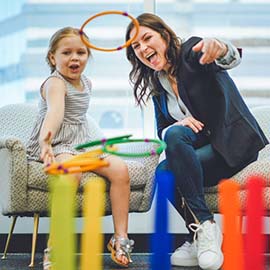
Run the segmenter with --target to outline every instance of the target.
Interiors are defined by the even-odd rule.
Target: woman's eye
[[[152,36],[147,36],[146,35],[145,40],[149,40]]]

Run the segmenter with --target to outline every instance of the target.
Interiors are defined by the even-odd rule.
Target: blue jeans
[[[209,141],[209,138],[203,132],[195,133],[188,127],[175,125],[169,128],[166,133],[164,139],[167,144],[166,153],[166,159],[161,162],[156,169],[156,173],[162,170],[168,170],[172,172],[175,178],[175,198],[171,201],[175,208],[182,216],[185,220],[187,225],[195,221],[193,214],[200,223],[213,218],[213,214],[209,210],[204,197],[204,187],[216,185],[222,179],[229,178],[249,164],[257,159],[258,154],[244,162],[240,165],[236,167],[230,167],[219,153],[213,149]],[[188,207],[182,207],[183,197]]]

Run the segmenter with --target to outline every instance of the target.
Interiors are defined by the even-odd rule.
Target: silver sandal
[[[51,250],[50,248],[46,248],[44,251],[43,262],[43,270],[52,270],[51,254]]]
[[[124,267],[128,267],[129,263],[133,262],[130,256],[130,255],[133,249],[134,244],[134,240],[129,239],[127,238],[116,236],[112,236],[112,237],[107,246],[108,249],[111,253],[111,259],[117,264]],[[118,258],[122,256],[124,256],[128,259],[128,263],[126,264],[122,263]],[[116,248],[116,243],[117,241],[120,245],[120,247]]]

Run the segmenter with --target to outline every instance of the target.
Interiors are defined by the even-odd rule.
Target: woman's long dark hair
[[[132,66],[132,70],[129,74],[129,80],[133,86],[134,96],[138,105],[142,105],[147,101],[150,96],[158,94],[157,90],[157,81],[155,78],[155,71],[145,65],[137,58],[133,49],[130,45],[126,50],[126,55]],[[181,44],[179,39],[171,28],[159,17],[153,14],[149,13],[143,13],[137,17],[140,26],[144,26],[150,28],[155,31],[158,32],[168,45],[166,56],[170,66],[168,73],[175,77],[178,66],[178,60],[180,52]],[[131,22],[128,26],[126,32],[126,41],[130,39],[130,31],[134,28],[134,24]],[[147,95],[147,93],[147,87],[149,91]]]

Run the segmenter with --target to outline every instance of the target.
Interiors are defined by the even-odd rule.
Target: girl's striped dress
[[[91,82],[86,76],[82,75],[81,79],[84,87],[83,91],[79,91],[61,75],[58,71],[54,71],[47,79],[51,77],[57,77],[63,80],[65,83],[67,90],[65,98],[65,105],[64,118],[62,124],[52,141],[52,145],[55,156],[63,153],[78,154],[85,150],[78,151],[73,148],[79,144],[84,143],[90,140],[90,133],[86,115],[89,105],[91,86]],[[47,104],[45,99],[41,98],[39,105],[39,112],[32,132],[29,140],[26,145],[27,149],[27,156],[29,160],[33,160],[40,161],[40,155],[39,136],[40,132],[47,109]],[[44,83],[43,83],[40,89],[42,90]]]

